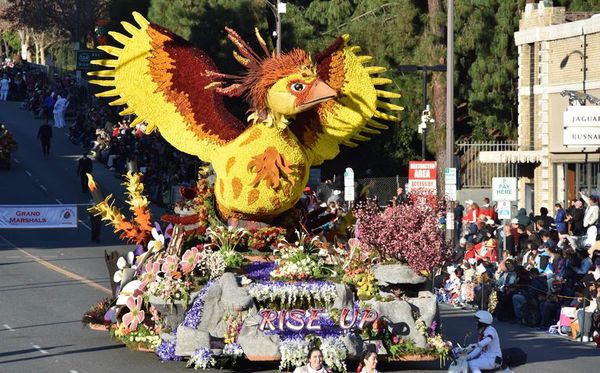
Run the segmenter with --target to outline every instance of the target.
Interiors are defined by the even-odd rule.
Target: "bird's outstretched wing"
[[[145,121],[150,131],[156,126],[164,138],[179,150],[196,156],[210,163],[211,157],[219,147],[238,136],[244,129],[242,122],[228,112],[223,105],[222,97],[214,90],[204,88],[214,82],[214,78],[208,76],[205,71],[218,71],[212,60],[202,51],[192,46],[183,39],[160,27],[150,23],[140,13],[133,13],[134,17],[139,27],[126,22],[121,23],[130,36],[110,31],[111,36],[124,47],[102,46],[98,47],[117,59],[95,60],[92,63],[110,68],[88,73],[103,79],[91,80],[95,84],[112,88],[96,95],[100,97],[119,97],[109,105],[127,105],[120,115],[136,114],[137,118],[132,125]]]
[[[318,76],[331,87],[338,92],[338,98],[323,103],[314,109],[298,115],[290,127],[293,132],[305,148],[308,154],[312,159],[312,165],[318,165],[326,160],[333,159],[339,152],[339,144],[354,147],[358,145],[352,140],[365,141],[369,139],[368,134],[380,134],[379,129],[388,129],[386,125],[377,121],[398,121],[397,117],[383,112],[382,110],[390,110],[394,111],[403,110],[402,107],[380,100],[380,98],[400,98],[399,94],[376,89],[376,86],[387,84],[392,80],[370,75],[375,75],[385,71],[385,68],[374,66],[363,66],[373,58],[366,56],[360,56],[356,54],[361,49],[357,46],[348,46],[349,36],[345,35],[336,40],[331,46],[316,56]]]

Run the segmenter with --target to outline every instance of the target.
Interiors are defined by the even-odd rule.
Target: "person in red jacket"
[[[496,212],[493,206],[490,205],[490,201],[488,197],[484,198],[484,203],[480,208],[479,213],[480,215],[484,215],[491,218],[491,219],[496,220]]]
[[[467,200],[465,203],[466,207],[466,209],[465,213],[463,217],[463,222],[467,227],[472,223],[478,224],[477,223],[477,219],[480,213],[480,209],[477,203],[476,203],[471,200]]]

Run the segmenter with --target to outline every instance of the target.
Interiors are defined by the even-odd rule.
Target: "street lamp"
[[[276,54],[278,57],[281,53],[281,14],[285,14],[287,10],[287,4],[278,0],[277,0],[275,4],[268,0],[264,0],[274,14],[276,22],[276,31],[273,32],[273,35],[276,39]]]
[[[446,71],[446,66],[444,65],[423,66],[411,65],[400,65],[397,69],[401,72],[407,72],[422,71],[422,106],[423,114],[430,111],[427,102],[427,81],[429,72],[442,72]],[[426,132],[424,127],[421,124],[419,127],[419,134],[422,134],[422,160],[425,160],[426,142]]]
[[[582,60],[583,64],[582,70],[583,76],[582,87],[584,95],[586,94],[586,89],[587,67],[587,35],[582,31],[583,43],[582,47],[583,53],[579,50],[574,50],[569,53],[561,60],[560,65],[560,69],[565,68],[569,60],[570,56],[574,54],[578,54]],[[585,101],[581,104],[585,106]]]
[[[421,117],[421,121],[418,127],[418,133],[422,135],[422,150],[421,152],[422,160],[425,160],[426,144],[426,132],[428,124],[434,124],[435,120],[431,116],[429,104],[427,104],[425,110],[423,110]]]

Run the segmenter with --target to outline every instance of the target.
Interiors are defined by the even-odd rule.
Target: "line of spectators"
[[[598,197],[581,194],[581,199],[570,202],[567,210],[556,202],[554,216],[550,216],[547,208],[541,208],[539,215],[529,216],[523,208],[506,226],[499,224],[495,210],[487,198],[481,206],[472,201],[466,201],[459,242],[455,249],[453,258],[445,270],[437,273],[438,300],[460,307],[473,307],[490,310],[501,321],[514,322],[547,330],[553,325],[571,328],[585,340],[596,339],[600,346],[600,313],[598,308],[600,293],[600,243],[598,235],[599,216]],[[564,320],[567,308],[572,310],[569,323]]]
[[[118,116],[117,109],[89,95],[85,86],[77,84],[73,76],[66,75],[49,77],[44,71],[29,69],[26,63],[12,67],[5,67],[0,73],[0,77],[5,77],[9,85],[7,99],[22,101],[21,109],[32,112],[35,118],[41,119],[47,124],[52,123],[56,128],[68,127],[68,136],[73,143],[82,145],[83,149],[99,162],[104,164],[119,177],[129,169],[134,168],[144,173],[144,182],[151,201],[160,204],[169,203],[173,187],[194,182],[197,176],[197,171],[202,162],[195,157],[177,151],[156,133],[144,135],[145,125],[138,125],[135,129],[128,126],[132,118],[123,119]]]

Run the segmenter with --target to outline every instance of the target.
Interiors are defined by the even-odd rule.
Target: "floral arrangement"
[[[335,275],[335,272],[327,267],[323,257],[319,255],[322,250],[319,240],[317,236],[312,237],[304,233],[296,232],[298,237],[298,241],[291,243],[284,239],[279,242],[273,253],[279,258],[276,259],[277,267],[271,274],[272,278],[278,280],[300,281],[312,278],[325,278],[326,274]]]
[[[423,319],[419,317],[415,321],[415,327],[418,332],[426,338],[426,347],[417,346],[414,340],[397,335],[392,334],[386,320],[381,320],[376,331],[378,339],[382,340],[388,352],[389,359],[394,360],[401,360],[403,357],[416,355],[421,356],[427,356],[438,357],[442,367],[447,359],[452,346],[450,342],[443,340],[442,336],[438,333],[437,324],[434,320],[431,326],[427,327]]]
[[[323,355],[323,360],[325,364],[335,372],[347,372],[345,361],[347,357],[347,350],[344,344],[339,338],[329,336],[325,337],[317,337],[313,338],[309,337],[303,338],[293,337],[282,340],[279,347],[281,358],[279,369],[280,371],[293,369],[307,364],[306,357],[312,345],[319,345]]]
[[[113,336],[121,341],[131,349],[136,350],[141,348],[155,351],[160,343],[161,339],[155,330],[145,325],[140,325],[134,330],[129,330],[124,324],[120,324],[117,328],[113,330]]]
[[[268,228],[254,229],[249,230],[250,236],[248,239],[248,247],[254,250],[268,250],[272,246],[283,239],[285,235],[285,229],[278,227],[266,227]]]
[[[247,277],[253,280],[262,281],[266,281],[270,279],[271,272],[275,270],[278,264],[274,262],[252,262],[244,267],[244,270]]]
[[[410,204],[402,204],[387,210],[385,214],[381,212],[377,204],[372,201],[368,201],[358,205],[354,213],[357,219],[356,232],[356,238],[360,240],[361,244],[377,252],[379,261],[383,262],[394,260],[405,262],[416,272],[428,270],[441,265],[451,255],[451,249],[443,237],[443,232],[439,229],[435,211],[429,204],[417,202]]]
[[[199,169],[197,182],[195,188],[181,188],[180,190],[183,200],[177,203],[174,207],[174,212],[178,215],[165,215],[161,216],[161,220],[172,224],[179,224],[183,225],[187,236],[196,234],[201,235],[205,234],[210,222],[215,220],[214,201],[214,189],[208,181],[209,174],[208,169],[203,167]]]
[[[223,349],[223,355],[232,357],[236,359],[240,357],[244,354],[243,350],[239,344],[234,342],[234,343],[226,343]]]
[[[349,284],[354,285],[356,288],[357,297],[361,300],[367,300],[372,298],[379,294],[379,293],[375,277],[371,269],[363,264],[364,262],[353,261],[353,265],[349,266],[344,271],[344,275],[342,279],[343,282]]]
[[[306,358],[310,349],[309,341],[299,337],[282,340],[279,347],[281,358],[279,368],[280,372],[286,369],[292,370],[297,367],[307,364]]]
[[[104,298],[93,306],[83,315],[82,322],[85,324],[97,324],[108,325],[109,321],[105,320],[104,316],[111,306],[114,301],[112,298]]]
[[[192,367],[195,369],[202,369],[204,370],[216,365],[216,361],[211,350],[203,347],[201,347],[195,351],[188,361],[187,367]]]
[[[347,368],[345,362],[346,357],[347,359],[347,350],[344,344],[340,338],[329,336],[321,339],[321,343],[320,348],[322,352],[324,363],[334,371],[343,373],[347,372]]]
[[[241,266],[243,259],[242,255],[234,249],[239,245],[240,245],[249,233],[245,230],[241,228],[238,228],[219,226],[209,227],[206,232],[208,237],[210,238],[212,242],[219,250],[227,267],[234,267],[236,268]]]
[[[304,305],[327,306],[332,305],[337,296],[335,284],[325,281],[311,281],[291,283],[278,281],[279,282],[257,283],[251,284],[249,288],[249,294],[259,302],[267,303],[278,308],[289,307]]]
[[[237,341],[237,337],[242,327],[245,316],[245,314],[241,312],[238,312],[234,315],[225,315],[224,320],[226,321],[227,325],[224,337],[224,343],[227,345],[235,344]]]
[[[326,365],[338,372],[346,372],[345,360],[348,352],[340,336],[348,333],[359,334],[365,339],[382,341],[392,360],[408,355],[421,355],[447,357],[448,345],[435,330],[435,322],[430,328],[414,314],[416,329],[425,336],[426,346],[422,346],[399,335],[393,335],[383,318],[371,324],[372,318],[361,331],[355,326],[362,321],[359,304],[374,298],[380,300],[379,289],[371,267],[373,263],[399,260],[409,263],[411,267],[425,269],[446,255],[438,240],[440,231],[433,227],[427,246],[423,241],[417,247],[417,238],[401,229],[394,233],[403,218],[408,226],[429,227],[436,220],[428,218],[435,207],[420,202],[406,211],[400,207],[384,216],[377,207],[369,204],[359,207],[356,237],[344,244],[297,231],[296,241],[283,239],[284,229],[275,227],[249,231],[225,226],[215,220],[213,205],[200,198],[213,198],[205,177],[196,189],[204,191],[193,196],[199,212],[198,221],[204,221],[204,229],[190,232],[180,225],[162,227],[141,218],[148,206],[138,176],[129,173],[127,185],[129,204],[135,218],[128,222],[133,230],[121,229],[122,237],[137,243],[137,249],[118,259],[113,280],[124,285],[133,278],[134,282],[119,296],[120,304],[112,307],[112,334],[132,348],[153,349],[161,360],[182,360],[175,353],[177,329],[171,325],[165,330],[166,320],[150,302],[152,296],[188,307],[182,325],[195,329],[200,323],[205,305],[204,298],[212,284],[227,271],[237,271],[239,284],[271,315],[275,311],[281,326],[261,328],[264,333],[279,335],[281,342],[281,369],[304,365],[309,346],[320,345]],[[189,366],[199,369],[226,365],[245,355],[238,336],[247,315],[244,311],[223,315],[226,325],[222,344],[223,354],[217,357],[207,348],[198,349],[189,360]],[[335,282],[349,284],[355,292],[354,306],[359,316],[353,313],[340,320],[345,311],[331,308],[338,296]],[[273,247],[273,262],[255,262],[242,266],[245,259],[240,248],[247,246],[254,251]],[[105,200],[97,207],[105,219],[117,223],[127,219]],[[102,314],[111,303],[107,300],[90,310],[90,315]],[[301,317],[305,328],[286,327],[289,320],[300,322]],[[286,309],[300,309],[305,313],[295,311],[293,320]],[[191,303],[189,297],[197,290],[198,295]],[[322,308],[317,318],[311,309]],[[438,249],[443,252],[434,255],[429,252]]]

